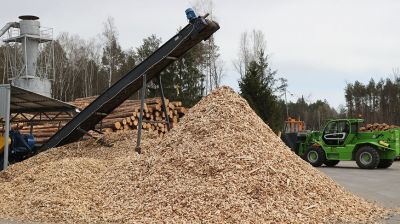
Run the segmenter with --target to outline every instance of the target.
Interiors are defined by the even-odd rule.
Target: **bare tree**
[[[224,63],[222,59],[220,58],[219,47],[216,43],[213,35],[204,45],[206,58],[203,70],[205,74],[205,94],[220,86],[223,75],[223,69]],[[214,4],[212,0],[196,0],[193,4],[195,9],[198,14],[202,15],[209,14],[209,19],[216,20],[214,9]]]
[[[244,76],[250,62],[250,53],[248,45],[248,33],[246,32],[241,33],[239,48],[238,58],[235,62],[234,60],[234,66],[237,71],[241,75],[241,79]]]
[[[72,100],[77,97],[84,97],[98,94],[100,91],[98,83],[104,80],[99,76],[100,58],[100,46],[96,40],[92,39],[88,41],[82,39],[76,35],[72,36],[67,33],[61,33],[58,37],[54,45],[55,69],[56,69],[55,78],[53,84],[53,97],[66,101]]]
[[[89,86],[88,92],[88,96],[99,94],[101,91],[99,87],[99,82],[101,81],[101,77],[99,77],[99,65],[101,65],[101,45],[94,37],[87,42],[88,56],[89,62],[88,67],[89,79],[87,83]]]
[[[69,86],[68,78],[68,74],[69,66],[67,48],[71,45],[67,43],[70,41],[68,33],[61,33],[57,38],[54,49],[55,69],[55,78],[53,84],[53,88],[52,93],[55,98],[65,101],[65,96],[67,95],[66,90]]]
[[[396,67],[392,69],[392,72],[395,77],[400,77],[400,67]]]
[[[207,13],[209,14],[209,18],[213,20],[215,19],[214,10],[214,4],[212,0],[194,0],[196,1],[192,1],[193,8],[196,10],[197,14],[204,15]]]
[[[115,63],[115,60],[113,52],[115,49],[114,43],[116,43],[117,38],[118,34],[117,30],[115,26],[114,20],[112,17],[108,17],[106,21],[103,24],[103,31],[102,36],[103,34],[105,48],[103,54],[103,64],[108,64],[109,73],[108,86],[110,87],[112,83],[113,67]]]
[[[239,47],[238,58],[233,62],[235,68],[242,78],[247,70],[247,69],[250,62],[255,60],[260,57],[261,52],[266,52],[266,41],[265,36],[263,32],[259,30],[253,30],[250,32],[244,32],[241,34]]]

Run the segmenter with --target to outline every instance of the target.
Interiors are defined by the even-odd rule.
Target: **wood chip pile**
[[[375,123],[371,124],[367,124],[363,127],[359,128],[360,133],[361,132],[376,131],[383,131],[396,128],[400,128],[399,126],[395,125],[389,125],[385,123],[379,124],[381,123]]]
[[[0,218],[16,220],[58,223],[194,223],[206,222],[251,223],[366,223],[373,222],[385,215],[387,211],[379,206],[353,195],[337,184],[331,179],[296,156],[251,109],[245,100],[228,87],[222,87],[203,99],[189,111],[179,124],[162,138],[151,138],[156,132],[147,132],[143,141],[142,154],[138,155],[134,151],[134,131],[110,133],[105,140],[115,145],[110,148],[97,145],[91,140],[75,143],[50,150],[10,167],[6,172],[0,173]]]
[[[138,129],[138,123],[140,107],[140,100],[127,100],[117,108],[103,120],[101,124],[98,124],[96,128],[104,131],[102,132],[114,132],[124,130]],[[150,98],[145,100],[144,111],[144,115],[142,129],[157,131],[161,138],[167,131],[166,123],[154,123],[156,122],[165,120],[165,114],[161,111],[162,106],[161,98]],[[35,137],[37,144],[43,144],[52,136],[64,125],[72,118],[67,115],[61,114],[53,114],[58,117],[54,120],[60,121],[47,124],[33,125],[33,134]],[[165,99],[167,107],[167,113],[171,123],[171,127],[174,127],[184,115],[187,110],[180,101],[171,102],[167,99]],[[91,103],[98,96],[92,96],[94,97],[79,98],[70,103],[81,109],[83,109]],[[26,134],[30,133],[30,126],[20,124],[21,133]]]

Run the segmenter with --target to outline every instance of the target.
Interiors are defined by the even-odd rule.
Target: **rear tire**
[[[328,167],[333,167],[337,165],[340,161],[341,160],[327,160],[323,163]]]
[[[304,159],[312,165],[312,166],[317,167],[321,166],[326,160],[325,154],[323,150],[320,148],[315,147],[307,149],[304,155]]]
[[[359,167],[363,169],[373,169],[377,168],[378,164],[379,164],[380,160],[379,154],[376,149],[370,146],[363,146],[357,151],[356,156],[356,162]]]
[[[390,159],[381,159],[377,167],[377,168],[381,168],[383,169],[388,168],[393,164],[394,160]]]

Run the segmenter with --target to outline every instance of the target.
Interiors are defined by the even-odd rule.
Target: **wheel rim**
[[[369,165],[372,161],[372,154],[368,152],[362,152],[360,155],[360,162],[364,165]]]
[[[310,151],[307,156],[309,162],[315,163],[318,159],[318,153],[315,151]]]

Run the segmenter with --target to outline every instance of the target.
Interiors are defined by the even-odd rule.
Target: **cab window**
[[[351,126],[351,132],[352,134],[356,134],[358,131],[358,123],[352,123]]]
[[[337,124],[336,122],[333,122],[329,123],[325,129],[325,134],[332,134],[337,132]]]
[[[344,133],[348,134],[350,131],[350,127],[347,121],[342,121],[338,122],[338,133]]]

